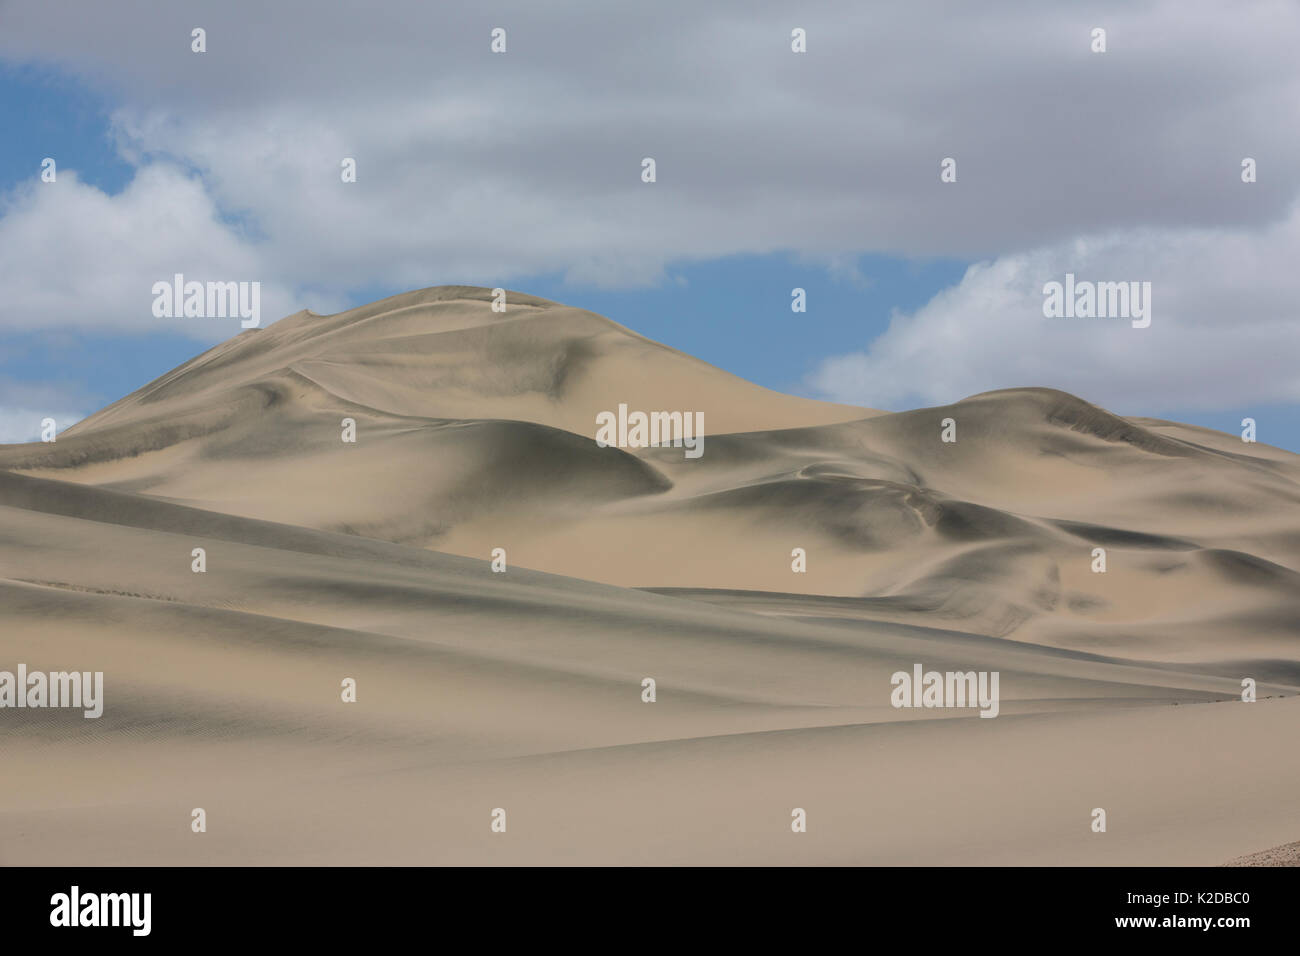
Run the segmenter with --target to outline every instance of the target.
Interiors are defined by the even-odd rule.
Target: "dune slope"
[[[55,443],[0,447],[0,467],[14,473],[134,492],[209,510],[483,558],[502,547],[511,564],[624,586],[815,594],[859,598],[903,621],[920,613],[929,624],[1077,649],[1193,660],[1254,653],[1289,658],[1300,620],[1300,456],[1173,423],[1121,418],[1066,393],[1034,387],[982,394],[946,407],[889,414],[774,394],[635,334],[603,317],[514,292],[496,313],[487,289],[444,287],[409,293],[329,317],[300,313],[222,344],[68,430]],[[634,409],[701,411],[706,425],[704,454],[692,460],[679,448],[599,448],[594,441],[596,414],[622,404]],[[1096,547],[1106,549],[1106,573],[1094,572]],[[355,421],[356,442],[343,442],[343,420]],[[945,420],[955,421],[956,442],[941,440]],[[1224,630],[1242,634],[1230,650],[1219,639]],[[795,548],[806,555],[806,571],[793,571]]]
[[[661,863],[1216,864],[1293,842],[1300,833],[1300,764],[1290,759],[1300,698],[1300,456],[1172,422],[1120,417],[1063,391],[1023,387],[974,396],[949,406],[893,414],[778,395],[638,335],[600,316],[512,292],[498,314],[486,289],[448,287],[413,292],[329,317],[303,312],[215,347],[44,444],[0,446],[0,667],[104,672],[106,709],[97,721],[70,710],[0,710],[0,863]],[[619,407],[704,412],[705,449],[597,447],[595,415]],[[894,708],[892,675],[917,667],[1001,675],[997,719],[970,708]],[[192,808],[208,811],[208,833],[190,832]],[[808,810],[808,833],[790,832],[794,807]],[[1095,807],[1110,814],[1107,834],[1090,830]],[[506,835],[489,828],[496,807],[510,814]],[[1241,701],[1245,677],[1257,681],[1258,702]],[[504,572],[486,561],[498,547],[508,555]],[[346,678],[357,681],[355,704],[340,696]]]
[[[105,715],[93,721],[67,710],[4,711],[0,739],[8,786],[0,789],[0,863],[690,863],[1211,862],[1288,840],[1300,822],[1292,799],[1300,774],[1293,761],[1243,792],[1230,782],[1248,770],[1250,748],[1284,747],[1298,715],[1295,682],[1261,682],[1259,704],[1241,705],[1236,678],[1209,668],[1068,652],[1006,639],[837,614],[844,602],[801,596],[799,613],[766,614],[517,569],[494,574],[486,562],[352,536],[282,526],[48,480],[0,474],[0,585],[5,657],[35,668],[104,671]],[[998,669],[1002,688],[999,718],[980,720],[974,711],[897,710],[889,705],[890,674],[915,662],[934,668]],[[1124,839],[1089,841],[1088,814],[1099,803],[1121,820]],[[807,842],[792,843],[787,820],[796,805],[813,814]],[[488,815],[498,806],[509,813],[509,841],[494,842]],[[208,833],[188,831],[194,806],[208,813]],[[341,702],[342,679],[357,681],[357,703]],[[195,546],[206,550],[207,572],[190,570]],[[655,703],[641,700],[646,677],[658,682]]]

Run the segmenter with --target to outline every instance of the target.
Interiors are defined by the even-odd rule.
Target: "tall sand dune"
[[[105,713],[93,721],[72,710],[1,710],[0,863],[637,863],[1216,864],[1293,842],[1300,833],[1300,764],[1292,759],[1300,698],[1300,456],[1188,425],[1119,415],[1052,388],[1008,388],[941,407],[892,414],[772,393],[585,311],[512,292],[496,313],[488,289],[445,287],[401,295],[330,317],[302,312],[219,345],[45,443],[0,447],[0,669],[104,671]],[[598,447],[596,415],[619,408],[704,413],[704,449]],[[892,707],[893,674],[924,670],[999,673],[999,710]],[[207,810],[208,833],[190,832],[192,808]],[[807,833],[791,833],[792,808],[808,811]],[[492,833],[490,813],[507,810],[508,832]],[[1242,678],[1256,681],[1258,701],[1242,702]],[[1108,811],[1107,833],[1090,829],[1097,807]],[[341,701],[343,679],[356,680],[357,702]],[[356,442],[341,441],[343,418],[355,421]],[[488,562],[497,547],[508,555],[503,574]],[[940,440],[945,419],[955,421],[956,442]]]

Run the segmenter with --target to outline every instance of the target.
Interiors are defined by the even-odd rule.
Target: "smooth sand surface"
[[[0,710],[0,863],[1216,864],[1293,842],[1300,831],[1300,588],[1300,456],[1178,423],[1118,417],[1068,394],[1038,387],[987,393],[946,407],[893,414],[778,395],[641,337],[599,316],[511,292],[506,314],[491,312],[489,290],[449,287],[406,294],[332,317],[300,313],[222,344],[46,443],[0,448],[0,669],[104,671],[106,708],[98,721],[69,710]],[[635,409],[704,411],[705,455],[693,461],[679,449],[597,448],[594,416],[623,402]],[[914,668],[1000,673],[998,718],[967,708],[892,708],[890,676]],[[487,557],[504,547],[510,570],[494,574]],[[190,832],[192,808],[207,811],[208,832]],[[942,419],[957,420],[957,443],[940,442]],[[357,443],[339,440],[343,417],[357,421]],[[807,810],[807,833],[791,832],[792,809]],[[1243,677],[1258,681],[1258,701],[1241,701]],[[345,677],[357,680],[357,703],[339,699]],[[807,573],[791,571],[792,549],[806,549]],[[206,549],[207,572],[191,571],[191,550]],[[507,810],[507,832],[491,832],[493,809]],[[1107,832],[1092,832],[1093,808],[1106,809]],[[1106,574],[1091,571],[1096,547],[1106,549]],[[645,677],[657,681],[657,701],[641,701]]]

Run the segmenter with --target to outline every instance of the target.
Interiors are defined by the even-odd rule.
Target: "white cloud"
[[[1095,400],[1119,411],[1197,409],[1300,401],[1300,326],[1295,262],[1300,261],[1300,203],[1283,222],[1264,230],[1139,230],[1065,242],[972,265],[958,284],[941,292],[915,313],[894,315],[888,330],[863,352],[827,359],[808,381],[818,394],[840,401],[886,408],[947,403],[981,391],[1014,386],[1052,386]],[[1068,271],[1083,281],[1151,281],[1151,326],[1140,330],[1123,318],[1045,318],[1043,285],[1062,280]]]
[[[0,443],[29,442],[39,440],[44,419],[51,418],[55,421],[56,435],[85,417],[86,413],[77,409],[84,406],[83,397],[75,386],[13,381],[10,377],[0,375]]]
[[[56,424],[56,435],[85,417],[84,413],[52,410],[48,408],[36,409],[5,405],[0,405],[0,444],[38,441],[41,437],[42,423],[45,418],[53,418]]]
[[[1293,208],[1300,165],[1300,7],[1290,3],[1174,0],[1094,2],[1085,9],[1030,0],[866,5],[840,0],[797,5],[768,0],[706,8],[685,0],[639,5],[587,0],[461,4],[229,0],[160,6],[150,0],[68,6],[55,1],[7,8],[0,59],[57,64],[114,93],[116,140],[139,174],[124,193],[110,198],[68,175],[18,192],[0,220],[0,324],[156,329],[148,308],[151,283],[172,274],[262,281],[267,320],[303,307],[332,312],[355,290],[459,282],[521,286],[531,276],[559,271],[577,282],[624,287],[662,280],[670,262],[784,250],[849,276],[859,253],[982,260],[963,282],[896,326],[866,353],[827,362],[815,381],[829,395],[880,405],[942,400],[1014,382],[1046,383],[1153,405],[1296,398],[1285,359],[1299,295]],[[1156,318],[1148,330],[1046,324],[1040,313],[1041,283],[1066,271],[1154,281]],[[220,338],[235,330],[208,320],[189,320],[192,334]],[[1241,184],[1238,163],[1247,154],[1259,160],[1259,183]],[[491,27],[508,28],[509,53],[489,53]],[[939,159],[958,159],[958,183],[939,183]],[[1108,29],[1109,53],[1089,52],[1090,29]],[[790,53],[791,27],[808,30],[808,54]],[[189,52],[193,26],[208,29],[208,53]],[[640,182],[641,157],[658,160],[658,183]],[[342,158],[358,159],[358,183],[340,182]]]
[[[145,166],[123,192],[113,197],[79,180],[72,170],[59,171],[56,183],[26,183],[5,201],[0,226],[0,326],[29,331],[55,327],[103,330],[182,332],[201,340],[218,341],[239,331],[239,319],[162,319],[152,316],[153,284],[181,272],[190,280],[261,281],[264,322],[297,310],[295,293],[267,271],[257,248],[220,221],[218,211],[200,180],[164,163]]]

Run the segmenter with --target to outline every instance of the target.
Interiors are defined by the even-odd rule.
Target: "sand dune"
[[[11,786],[0,787],[0,863],[1217,863],[1294,841],[1300,830],[1300,764],[1289,759],[1300,709],[1300,456],[1178,423],[1118,417],[1069,394],[1037,387],[986,393],[946,407],[891,414],[785,396],[762,389],[589,313],[511,292],[506,313],[491,312],[489,290],[450,287],[410,293],[331,317],[300,313],[221,344],[44,444],[0,446],[0,668],[103,670],[108,704],[98,721],[67,710],[0,710],[0,751]],[[692,461],[678,448],[599,448],[593,439],[597,412],[630,408],[704,411],[706,452]],[[891,675],[913,668],[1000,673],[1000,712],[891,707]],[[209,832],[190,833],[191,808],[208,810]],[[808,809],[808,833],[791,833],[791,808]],[[508,809],[508,833],[490,832],[492,808]],[[505,548],[510,570],[495,574],[484,558]],[[1258,702],[1241,702],[1241,678],[1258,680]],[[1108,832],[1091,832],[1093,808],[1108,810]],[[357,680],[357,703],[340,701],[344,677]],[[341,419],[356,420],[357,442],[341,442]],[[792,571],[792,549],[807,551],[807,572]],[[207,571],[191,571],[192,549],[205,549]],[[946,418],[956,420],[957,442],[939,440]],[[645,677],[657,681],[657,701],[641,701]],[[1106,549],[1106,573],[1092,571],[1096,547]]]

